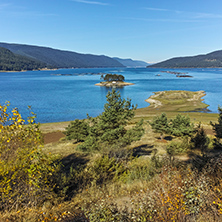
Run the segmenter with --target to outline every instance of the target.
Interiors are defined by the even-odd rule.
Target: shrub
[[[28,124],[24,125],[25,121],[21,116],[17,108],[13,108],[10,113],[8,110],[10,104],[8,101],[6,104],[0,106],[0,135],[1,133],[0,142],[0,195],[1,209],[11,209],[15,208],[17,209],[22,206],[33,206],[41,203],[46,199],[51,198],[50,179],[56,167],[52,163],[52,159],[41,151],[42,137],[39,129],[39,125],[35,123],[35,119],[36,115],[30,111],[30,116],[28,119]]]
[[[76,119],[76,120],[71,122],[66,129],[65,134],[67,139],[69,140],[76,139],[77,142],[84,141],[89,134],[89,127],[88,123],[85,122],[85,120],[80,120]]]

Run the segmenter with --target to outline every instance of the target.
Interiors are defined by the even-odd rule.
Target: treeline
[[[126,78],[122,75],[114,74],[107,74],[104,76],[105,75],[101,75],[101,80],[108,81],[108,82],[111,81],[124,81],[125,79]]]
[[[24,56],[13,54],[10,50],[0,47],[0,70],[5,71],[14,71],[31,70],[35,70],[45,68],[48,66],[46,64],[38,61],[33,60]]]

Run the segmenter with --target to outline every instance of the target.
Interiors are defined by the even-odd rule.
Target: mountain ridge
[[[53,68],[79,68],[110,67],[124,67],[122,64],[115,60],[107,56],[103,55],[83,54],[65,50],[55,49],[48,47],[30,45],[22,44],[10,43],[6,43],[0,42],[0,46],[9,50],[15,54],[21,55],[38,61],[41,62],[45,63]]]
[[[222,66],[222,50],[218,50],[206,54],[202,54],[194,56],[176,57],[148,66],[146,67],[153,68],[221,68]]]
[[[7,49],[2,47],[0,47],[0,71],[15,71],[30,70],[46,68],[49,68],[46,64],[24,56],[14,54],[14,53]]]
[[[114,59],[121,63],[122,64],[127,67],[145,67],[149,65],[150,64],[143,61],[137,60],[133,60],[129,58],[128,59],[124,59],[116,57],[113,57],[113,59]]]

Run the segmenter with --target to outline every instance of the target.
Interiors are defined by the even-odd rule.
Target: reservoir
[[[168,69],[146,68],[93,68],[91,69],[64,69],[37,71],[15,72],[0,72],[0,102],[2,106],[6,101],[10,101],[12,107],[17,107],[23,118],[27,118],[29,114],[27,107],[31,106],[33,112],[37,114],[37,122],[43,123],[50,122],[56,122],[67,121],[86,118],[88,114],[93,117],[99,115],[103,110],[104,103],[106,103],[106,95],[110,88],[95,86],[95,84],[100,82],[101,75],[106,73],[115,74],[120,74],[124,76],[126,82],[134,83],[134,85],[128,86],[118,89],[122,97],[131,99],[133,104],[137,104],[139,108],[145,107],[149,105],[145,100],[151,96],[155,91],[174,90],[184,90],[195,91],[204,90],[207,94],[203,98],[205,103],[209,105],[210,111],[216,113],[219,105],[222,105],[222,68],[206,69]],[[178,78],[174,73],[185,73],[193,77],[185,78]]]

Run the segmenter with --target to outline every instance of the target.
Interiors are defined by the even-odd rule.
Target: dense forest
[[[31,70],[35,70],[47,67],[45,63],[41,62],[35,60],[24,56],[18,55],[16,55],[9,50],[4,48],[0,47],[0,70],[7,71],[12,71]]]
[[[124,67],[123,65],[114,59],[111,58],[107,56],[102,55],[82,54],[74,52],[54,49],[46,47],[35,46],[18,44],[0,43],[0,47],[3,47],[8,49],[13,53],[28,57],[35,60],[40,61],[54,68],[82,68],[105,67]]]
[[[147,67],[160,68],[207,68],[222,67],[222,50],[218,51],[217,51],[204,55],[193,56],[187,57],[180,57],[174,58],[158,63],[152,65]]]

